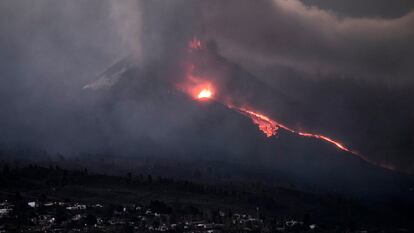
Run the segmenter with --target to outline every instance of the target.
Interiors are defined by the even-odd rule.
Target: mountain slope
[[[269,138],[262,134],[250,119],[222,103],[230,97],[232,102],[240,104],[246,102],[260,110],[265,109],[270,114],[292,123],[301,117],[288,119],[298,107],[296,103],[276,90],[269,87],[238,66],[228,61],[213,51],[206,50],[194,62],[198,67],[197,73],[209,77],[218,86],[220,93],[216,100],[199,102],[179,91],[173,85],[183,73],[179,68],[163,64],[155,64],[142,68],[130,66],[128,60],[124,60],[110,68],[103,75],[106,79],[114,76],[117,81],[112,83],[109,89],[91,93],[97,96],[97,104],[101,110],[104,122],[109,122],[105,127],[109,136],[106,150],[112,153],[140,154],[146,156],[156,156],[168,158],[217,161],[251,164],[258,170],[262,169],[270,176],[276,176],[281,173],[286,174],[300,187],[305,187],[313,190],[345,193],[363,196],[367,194],[379,196],[387,195],[408,196],[412,178],[385,170],[371,165],[354,155],[339,150],[331,144],[316,139],[299,137],[281,129],[278,136]],[[116,67],[121,67],[122,72],[116,72]],[[253,90],[261,90],[257,94]]]

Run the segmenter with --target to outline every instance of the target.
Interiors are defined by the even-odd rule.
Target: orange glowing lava
[[[323,140],[334,145],[338,148],[344,151],[357,155],[360,155],[356,152],[351,150],[345,146],[341,143],[323,135],[314,134],[306,132],[294,130],[282,124],[277,122],[262,114],[243,108],[238,108],[230,105],[227,107],[234,109],[249,117],[259,128],[267,137],[270,137],[276,135],[279,128],[281,128],[294,134],[305,137],[309,137],[318,139]]]
[[[210,89],[206,88],[202,90],[201,90],[197,96],[198,99],[208,99],[212,97],[212,91]]]
[[[176,87],[183,92],[187,94],[193,98],[197,100],[211,99],[214,95],[215,91],[215,87],[210,80],[210,78],[200,74],[196,72],[196,66],[190,62],[184,65],[185,70],[185,74],[183,82],[176,84]]]
[[[202,48],[202,44],[200,40],[196,38],[193,38],[189,43],[189,45],[188,45],[191,51],[192,50],[198,50]]]
[[[277,134],[278,126],[277,122],[276,122],[265,116],[261,114],[253,112],[243,108],[237,108],[233,106],[229,105],[227,106],[230,108],[235,109],[247,116],[252,120],[254,124],[258,125],[259,128],[268,138]]]
[[[342,144],[328,137],[322,135],[312,134],[304,132],[297,132],[298,135],[306,137],[311,137],[324,140],[325,141],[335,145],[336,147],[341,148],[339,149],[352,153],[356,153],[354,152],[353,152],[347,148]]]

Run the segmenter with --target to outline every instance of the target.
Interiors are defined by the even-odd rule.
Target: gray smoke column
[[[124,0],[120,2],[118,1],[110,1],[110,11],[111,17],[114,22],[114,27],[118,32],[120,36],[122,42],[124,46],[128,47],[130,54],[137,63],[142,63],[143,59],[142,48],[143,44],[142,40],[143,36],[143,5],[142,1],[132,0]]]

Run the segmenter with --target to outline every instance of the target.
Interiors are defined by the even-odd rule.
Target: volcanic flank
[[[214,90],[214,83],[218,84],[222,87],[227,86],[226,88],[216,88],[222,91],[225,90],[232,90],[234,86],[226,78],[234,74],[227,72],[220,71],[216,72],[203,72],[203,68],[209,71],[214,70],[221,65],[211,64],[210,59],[215,59],[219,58],[215,46],[205,47],[204,43],[195,37],[188,43],[188,53],[185,61],[186,65],[185,81],[181,84],[177,88],[196,99],[202,100],[207,99],[213,99],[242,114],[250,118],[268,138],[277,134],[278,129],[282,129],[299,136],[313,138],[327,142],[335,146],[339,149],[359,157],[369,163],[376,164],[356,151],[349,148],[342,143],[325,135],[317,134],[291,128],[263,114],[257,112],[250,107],[244,107],[252,105],[252,100],[246,99],[244,96],[236,95],[232,92],[227,91],[225,95],[221,95]],[[393,168],[379,164],[379,166],[389,169]],[[235,100],[238,100],[239,106],[235,105]],[[251,93],[251,90],[243,90],[247,93]],[[221,70],[228,70],[227,67]],[[201,70],[200,74],[196,70]],[[240,101],[244,102],[241,106]]]
[[[189,50],[178,66],[164,66],[160,69],[159,64],[142,68],[132,65],[129,59],[124,59],[114,65],[101,75],[100,79],[110,80],[117,79],[108,88],[96,93],[102,103],[103,114],[113,117],[121,116],[124,120],[121,125],[113,125],[108,128],[115,134],[122,134],[126,127],[132,136],[129,141],[111,142],[115,153],[117,145],[134,144],[143,153],[161,157],[174,155],[177,159],[184,158],[215,160],[254,164],[274,174],[285,173],[290,177],[300,178],[299,187],[312,187],[317,190],[333,190],[346,192],[352,186],[352,192],[363,194],[380,192],[394,192],[397,188],[393,180],[395,175],[367,163],[365,158],[342,144],[328,137],[290,128],[278,121],[291,123],[296,119],[287,119],[287,112],[294,110],[298,104],[276,90],[268,87],[246,71],[222,57],[218,54],[213,42],[208,42],[205,48],[200,40],[191,40],[189,44]],[[277,115],[269,111],[272,118],[252,111],[250,106],[264,110],[267,105],[260,105],[260,99],[278,96],[270,104],[279,110]],[[263,90],[259,93],[252,93],[252,88]],[[124,116],[123,109],[128,109],[128,113],[133,115]],[[175,77],[165,80],[165,76]],[[116,107],[110,107],[109,101]],[[88,88],[97,84],[89,84]],[[119,68],[120,72],[113,71]]]

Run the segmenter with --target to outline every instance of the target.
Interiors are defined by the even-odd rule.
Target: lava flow
[[[243,114],[249,117],[259,128],[267,137],[270,137],[276,135],[279,128],[283,129],[297,135],[305,137],[309,137],[318,139],[323,140],[330,143],[334,145],[338,148],[344,151],[351,153],[355,155],[359,155],[358,153],[348,148],[341,143],[323,135],[314,134],[306,132],[295,130],[275,121],[264,115],[244,108],[240,108],[230,105],[228,105],[229,108],[234,109]]]
[[[238,108],[234,106],[230,105],[227,105],[229,108],[234,109],[243,114],[247,116],[252,120],[254,124],[258,125],[259,129],[268,137],[270,137],[276,135],[279,128],[278,123],[271,119],[261,114],[256,113],[243,108]]]

